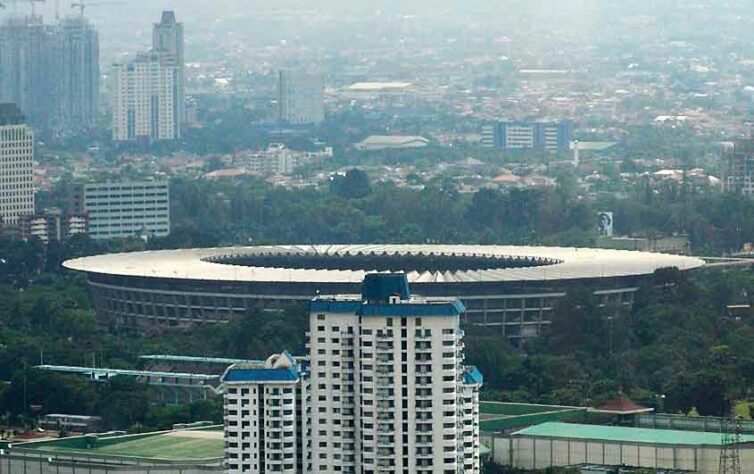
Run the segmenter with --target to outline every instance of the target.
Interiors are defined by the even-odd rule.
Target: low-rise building
[[[85,213],[80,213],[74,212],[64,213],[58,209],[49,209],[40,213],[23,215],[18,218],[18,225],[22,239],[28,239],[32,237],[37,237],[45,243],[52,241],[65,241],[74,235],[81,234],[86,234],[88,231],[88,215]]]
[[[356,149],[364,151],[370,151],[388,149],[398,149],[421,148],[425,147],[429,145],[429,140],[423,137],[417,136],[389,135],[372,135],[355,145]]]
[[[78,212],[85,212],[89,217],[89,232],[92,238],[99,239],[120,238],[134,236],[167,236],[170,230],[169,185],[168,181],[145,181],[141,182],[114,182],[88,183],[78,187],[74,195],[73,208]]]

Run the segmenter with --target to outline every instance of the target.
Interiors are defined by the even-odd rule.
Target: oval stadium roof
[[[168,250],[101,255],[65,261],[64,268],[96,274],[160,278],[219,281],[360,283],[366,274],[376,271],[405,271],[410,283],[440,283],[544,281],[609,278],[652,274],[657,269],[671,267],[688,270],[704,266],[703,259],[665,254],[603,249],[522,246],[438,245],[291,245]]]

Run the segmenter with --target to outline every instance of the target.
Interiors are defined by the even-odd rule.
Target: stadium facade
[[[607,304],[631,304],[638,287],[659,269],[672,268],[687,271],[704,266],[699,258],[663,254],[601,249],[545,247],[453,245],[291,245],[172,250],[103,255],[76,259],[63,263],[66,268],[86,272],[99,318],[114,329],[136,329],[156,325],[183,326],[195,324],[222,323],[260,309],[281,308],[296,302],[307,302],[319,294],[359,294],[364,275],[370,272],[405,272],[415,293],[427,297],[459,297],[466,307],[464,326],[469,331],[495,332],[515,340],[537,335],[548,323],[556,301],[574,286],[588,287]]]

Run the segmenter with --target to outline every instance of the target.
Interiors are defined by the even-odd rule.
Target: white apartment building
[[[310,469],[296,472],[377,474],[382,473],[455,474],[480,472],[478,394],[483,380],[476,368],[463,366],[463,334],[458,325],[464,308],[458,299],[429,300],[410,296],[405,274],[371,274],[366,276],[361,297],[319,297],[311,302],[310,312],[309,351],[310,402],[307,406],[309,435],[301,440],[310,458]],[[236,454],[229,446],[227,452],[229,459]],[[228,469],[229,473],[244,472]]]
[[[306,371],[307,362],[298,362],[287,352],[271,356],[262,364],[237,364],[228,368],[222,378],[225,388],[224,405],[226,473],[252,473],[275,472],[292,474],[310,472],[308,446],[308,379]]]
[[[119,238],[133,236],[167,236],[170,231],[169,187],[168,181],[146,181],[144,182],[117,182],[89,183],[82,186],[77,190],[75,208],[89,216],[89,233],[92,238],[99,239]]]
[[[315,163],[327,158],[332,158],[333,154],[333,147],[326,147],[320,151],[299,151],[289,149],[282,144],[274,143],[269,145],[266,150],[261,150],[256,152],[240,154],[235,160],[236,163],[251,173],[262,175],[287,175],[292,173],[297,168],[304,165]]]
[[[14,226],[18,223],[19,216],[34,213],[34,135],[32,129],[25,124],[25,119],[16,105],[12,104],[0,104],[0,224]]]
[[[289,124],[316,124],[324,121],[324,87],[321,75],[308,73],[301,71],[285,69],[280,71],[278,89],[279,108],[278,119]]]
[[[176,67],[165,64],[158,52],[139,53],[135,60],[126,64],[115,64],[113,73],[115,80],[115,95],[113,107],[113,140],[117,142],[173,140],[180,138],[180,129],[174,101],[176,100]]]

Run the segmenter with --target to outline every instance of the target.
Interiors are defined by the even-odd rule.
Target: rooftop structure
[[[647,444],[702,446],[706,445],[718,447],[721,443],[722,437],[721,433],[626,427],[552,422],[537,425],[515,432],[513,436],[547,437],[554,438],[613,441]],[[754,435],[742,435],[741,442],[754,442]]]
[[[9,472],[58,472],[62,474],[71,474],[75,472],[85,472],[95,474],[103,474],[115,472],[158,472],[166,474],[177,474],[189,472],[222,473],[223,441],[223,431],[219,425],[196,429],[183,429],[131,435],[113,436],[90,435],[11,444],[8,448],[0,450],[0,464]]]
[[[353,84],[348,87],[348,90],[354,92],[399,92],[404,91],[412,86],[412,83],[408,82],[400,82],[397,81],[393,82],[358,82]]]
[[[418,136],[384,135],[373,135],[368,137],[354,146],[358,149],[367,151],[372,150],[392,149],[421,148],[426,147],[430,143],[428,139]]]

